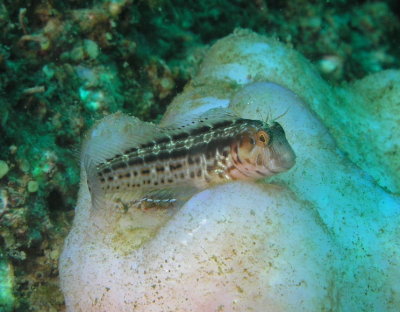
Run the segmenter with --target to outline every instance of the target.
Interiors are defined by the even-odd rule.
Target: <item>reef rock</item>
[[[102,214],[93,214],[84,171],[73,227],[66,241],[60,261],[60,277],[68,311],[309,311],[397,311],[400,304],[400,268],[399,244],[400,198],[394,194],[399,190],[399,171],[392,171],[399,163],[395,150],[398,145],[398,129],[391,128],[399,121],[399,115],[384,119],[390,109],[396,110],[396,103],[400,90],[394,83],[400,76],[398,70],[378,73],[379,83],[370,89],[371,79],[367,78],[344,88],[333,88],[321,79],[311,64],[298,53],[273,40],[241,30],[215,43],[209,51],[197,76],[173,102],[162,121],[170,123],[179,115],[201,113],[213,107],[229,107],[243,117],[255,119],[278,118],[297,156],[296,166],[286,173],[259,183],[231,183],[204,191],[196,195],[169,217],[143,214],[121,213],[106,208]],[[117,117],[103,121],[104,129],[113,126],[116,132],[121,126]],[[375,112],[373,125],[368,122],[371,111]],[[379,98],[379,105],[373,105],[382,91],[386,95]],[[110,133],[104,130],[104,139],[110,139]],[[153,226],[157,231],[146,231]]]

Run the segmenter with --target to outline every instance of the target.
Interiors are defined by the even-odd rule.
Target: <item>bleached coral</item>
[[[201,111],[214,107],[228,105],[245,117],[259,119],[264,116],[280,117],[279,122],[284,126],[287,137],[297,155],[296,167],[267,184],[232,183],[197,194],[176,213],[150,241],[138,248],[131,246],[140,235],[140,220],[131,220],[131,212],[121,215],[106,209],[101,220],[94,220],[90,212],[90,200],[84,174],[73,228],[67,239],[60,261],[60,275],[68,311],[192,311],[361,311],[395,311],[400,303],[399,276],[399,237],[396,228],[399,221],[400,199],[384,191],[371,176],[370,168],[381,164],[372,162],[366,173],[349,160],[344,152],[350,153],[350,158],[361,157],[363,150],[344,149],[343,132],[336,130],[339,100],[351,102],[358,97],[368,100],[367,89],[361,88],[365,94],[359,95],[360,88],[334,89],[321,79],[309,62],[296,52],[273,40],[245,31],[240,31],[217,42],[211,49],[198,75],[173,102],[163,121],[170,122],[177,116],[192,110]],[[360,115],[348,116],[349,130]],[[351,136],[360,144],[365,143],[356,130]],[[384,121],[381,128],[369,131],[387,131]],[[393,172],[385,171],[387,178],[396,177]],[[102,221],[109,226],[98,227]],[[388,97],[388,105],[393,105],[392,100]],[[383,185],[387,181],[377,179]]]

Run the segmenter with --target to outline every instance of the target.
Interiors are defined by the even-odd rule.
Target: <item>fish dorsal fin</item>
[[[81,156],[82,160],[88,159],[96,165],[105,161],[110,158],[122,153],[128,149],[140,146],[165,135],[181,131],[189,130],[197,127],[201,124],[211,124],[225,120],[238,119],[237,115],[227,108],[214,108],[203,113],[195,115],[186,114],[174,120],[173,123],[168,123],[161,126],[142,121],[135,117],[118,113],[107,116],[94,126],[87,135],[83,145]]]
[[[192,129],[198,127],[202,124],[210,125],[211,124],[226,120],[230,120],[239,118],[232,110],[225,108],[214,108],[200,114],[184,114],[173,119],[164,124],[160,127],[168,131],[183,131]]]

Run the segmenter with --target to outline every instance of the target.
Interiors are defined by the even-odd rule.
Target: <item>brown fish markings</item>
[[[126,204],[138,204],[144,201],[156,203],[173,202],[178,198],[186,198],[198,191],[214,185],[236,180],[254,180],[273,175],[290,169],[295,164],[295,155],[286,139],[283,128],[276,122],[269,126],[261,121],[240,118],[224,109],[214,109],[188,122],[171,127],[163,127],[143,122],[137,119],[132,119],[129,125],[131,134],[115,144],[110,143],[110,151],[99,150],[99,148],[107,149],[106,141],[98,146],[87,143],[83,150],[83,162],[88,178],[88,182],[93,202],[106,200]]]

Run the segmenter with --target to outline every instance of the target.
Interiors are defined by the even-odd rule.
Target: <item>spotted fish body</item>
[[[269,126],[260,121],[240,118],[219,108],[188,122],[179,124],[174,127],[162,127],[142,122],[136,119],[131,124],[132,136],[137,128],[143,132],[138,139],[128,137],[111,152],[91,162],[90,155],[84,155],[85,163],[92,199],[100,198],[125,204],[138,203],[145,201],[156,203],[176,201],[176,197],[189,196],[198,191],[214,185],[234,180],[255,180],[290,169],[294,165],[295,155],[286,139],[283,128],[276,122]]]

